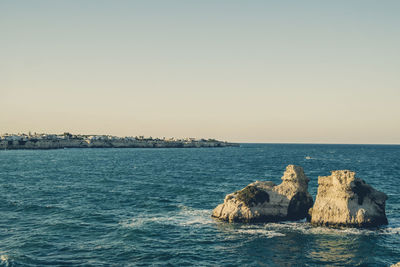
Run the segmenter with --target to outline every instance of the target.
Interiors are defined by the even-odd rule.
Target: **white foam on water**
[[[260,228],[261,229],[254,228],[256,229],[237,229],[236,231],[232,231],[239,234],[254,235],[264,236],[268,238],[278,237],[281,236],[285,236],[285,234],[278,232]]]
[[[186,227],[189,226],[198,226],[215,223],[214,222],[211,217],[211,210],[195,209],[185,206],[181,205],[178,211],[161,214],[142,215],[141,217],[133,218],[119,222],[119,224],[124,228],[140,228],[144,227],[148,224],[154,224],[169,225]]]
[[[180,211],[178,213],[175,217],[176,221],[179,225],[184,226],[202,225],[211,224],[214,222],[211,217],[212,210],[199,209],[195,209],[185,206],[181,205],[180,207]]]
[[[290,223],[285,223],[280,227],[284,227],[288,230],[293,231],[298,231],[304,234],[318,235],[322,234],[327,235],[367,235],[376,233],[375,231],[367,229],[349,228],[333,228],[318,226],[317,227],[313,226],[306,222],[300,223],[302,222],[292,222]]]
[[[268,223],[263,226],[267,229],[274,230],[278,230],[283,231],[281,230],[290,231],[299,231],[303,232],[308,230],[309,227],[310,229],[310,225],[304,222],[284,222],[280,223]]]
[[[318,235],[322,234],[329,235],[365,235],[372,234],[373,232],[369,230],[353,228],[337,228],[319,227],[313,227],[305,231],[306,234],[311,234]]]
[[[280,229],[268,229],[263,225],[259,225],[233,224],[235,225],[229,224],[225,224],[227,225],[221,224],[221,230],[223,230],[224,236],[225,239],[234,240],[243,239],[243,236],[246,236],[251,239],[254,238],[270,238],[286,236]]]
[[[400,235],[400,227],[389,227],[379,230],[379,234],[386,235]]]
[[[284,222],[280,223],[269,223],[265,224],[265,228],[270,230],[277,231],[291,231],[300,232],[304,234],[318,235],[322,234],[327,235],[400,235],[400,227],[389,227],[377,229],[353,228],[331,228],[322,226],[318,227],[313,226],[306,222]]]
[[[391,227],[376,229],[354,228],[338,228],[318,227],[311,227],[310,229],[303,231],[307,234],[314,234],[319,235],[317,234],[338,235],[400,235],[400,227]]]
[[[139,217],[137,218],[133,218],[129,219],[119,222],[119,226],[120,225],[124,228],[141,228],[146,224],[150,223],[151,222],[155,222],[159,220],[159,218],[157,217]]]
[[[284,232],[297,232],[309,235],[356,235],[400,235],[400,227],[390,227],[378,229],[339,228],[319,227],[315,227],[304,221],[298,222],[267,223],[261,226],[242,226],[238,228],[229,229],[229,232],[233,233],[253,235],[262,235],[270,238],[278,236],[285,236]],[[139,217],[132,218],[119,222],[119,225],[124,228],[131,228],[140,229],[153,224],[166,225],[185,227],[203,227],[206,225],[218,224],[218,222],[212,219],[211,216],[212,210],[204,209],[195,209],[181,204],[178,211],[176,211],[160,214],[146,214]]]

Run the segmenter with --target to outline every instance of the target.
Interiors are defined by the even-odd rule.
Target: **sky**
[[[351,143],[400,144],[400,1],[339,0],[335,1],[206,1],[151,1],[73,1],[13,1],[0,0],[0,133],[32,132],[98,134],[110,134],[120,136],[184,137],[213,138],[237,142],[272,143]]]

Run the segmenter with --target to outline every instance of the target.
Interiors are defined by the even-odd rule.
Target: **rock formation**
[[[369,227],[382,225],[388,223],[385,212],[385,203],[387,196],[383,193],[376,190],[359,178],[355,178],[355,172],[344,170],[332,171],[330,176],[318,177],[318,191],[314,205],[311,211],[311,224],[316,225],[358,227]]]
[[[308,214],[308,210],[312,207],[313,201],[312,197],[308,192],[308,184],[309,180],[300,166],[288,165],[283,175],[281,184],[277,185],[269,181],[257,181],[248,185],[243,189],[227,195],[224,200],[224,203],[217,206],[213,212],[212,217],[231,222],[266,222],[288,220],[297,220],[305,218]]]
[[[397,263],[390,266],[391,267],[400,267],[400,262]]]

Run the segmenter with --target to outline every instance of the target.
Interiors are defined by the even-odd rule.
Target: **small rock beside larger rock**
[[[344,170],[333,171],[330,176],[318,177],[318,191],[315,202],[311,212],[311,223],[314,225],[337,226],[356,227],[370,227],[383,225],[388,223],[385,212],[385,203],[387,196],[383,193],[376,190],[366,183],[361,179],[355,177],[355,172]]]
[[[267,181],[263,182],[258,181],[250,184],[243,189],[227,195],[223,203],[217,206],[213,212],[212,217],[231,222],[265,222],[289,220],[297,220],[306,218],[309,210],[313,204],[313,200],[311,196],[308,192],[308,184],[309,180],[301,167],[293,165],[288,165],[282,179],[281,185],[276,185],[272,182]]]

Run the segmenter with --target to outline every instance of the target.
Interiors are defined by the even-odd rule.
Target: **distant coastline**
[[[48,134],[44,133],[24,134],[6,134],[0,135],[0,149],[5,150],[10,149],[51,149],[74,148],[189,148],[212,147],[220,147],[239,146],[239,144],[211,139],[204,139],[186,138],[182,139],[168,138],[156,138],[140,136],[132,137],[120,137],[109,135],[87,135],[77,134],[77,135],[66,132],[62,134]]]

